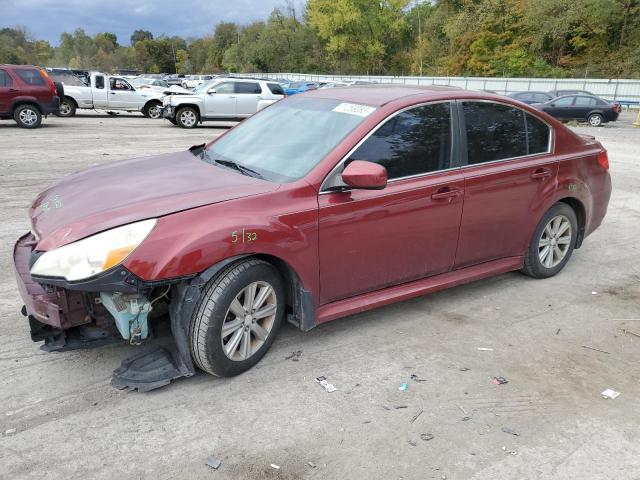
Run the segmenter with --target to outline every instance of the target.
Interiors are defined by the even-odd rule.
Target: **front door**
[[[236,106],[237,98],[235,92],[235,86],[234,82],[224,82],[211,87],[208,91],[204,101],[205,105],[205,118],[232,118],[236,117]]]
[[[440,102],[415,107],[391,117],[360,145],[345,161],[362,160],[375,162],[386,167],[389,181],[384,190],[356,190],[332,191],[340,186],[340,175],[345,163],[337,167],[326,179],[319,197],[319,247],[320,303],[324,304],[420,278],[449,271],[453,264],[458,237],[463,198],[463,177],[458,169],[452,169],[452,145],[455,145],[450,102]]]
[[[132,86],[122,78],[109,78],[108,108],[125,109],[138,109],[140,101],[138,95]]]
[[[259,100],[262,98],[262,90],[260,84],[257,82],[236,82],[237,104],[237,114],[240,116],[248,116],[256,113]]]
[[[456,257],[456,268],[461,268],[500,258],[523,255],[529,242],[532,229],[545,211],[541,210],[555,191],[558,164],[551,153],[551,128],[540,119],[517,108],[498,103],[465,101],[461,107],[463,130],[466,138],[468,165],[462,169],[465,179],[465,195],[458,250]]]

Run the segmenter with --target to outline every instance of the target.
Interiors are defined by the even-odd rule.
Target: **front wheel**
[[[270,264],[261,260],[251,259],[230,266],[211,281],[203,292],[190,324],[190,338],[191,352],[195,363],[200,369],[217,376],[232,376],[240,374],[254,366],[265,354],[273,342],[285,313],[285,292],[281,277],[276,269]]]
[[[596,127],[597,127],[601,126],[604,122],[602,115],[595,113],[597,114],[593,114],[588,117],[588,122],[591,126]]]
[[[578,230],[577,218],[573,209],[567,204],[561,202],[554,205],[541,219],[534,233],[525,256],[522,272],[534,278],[547,278],[557,274],[568,262],[575,246]]]
[[[177,110],[175,119],[178,125],[183,128],[194,128],[197,124],[199,120],[199,114],[194,108],[190,107],[184,107]]]

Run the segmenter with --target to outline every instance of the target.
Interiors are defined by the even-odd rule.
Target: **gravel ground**
[[[123,345],[54,354],[43,353],[30,339],[12,272],[11,255],[14,240],[28,230],[27,207],[38,192],[56,179],[75,170],[120,159],[180,150],[211,138],[224,130],[210,126],[187,131],[136,115],[83,114],[73,119],[47,118],[41,130],[19,130],[12,121],[0,122],[0,192],[2,221],[0,231],[0,479],[218,478],[296,479],[300,478],[363,479],[640,479],[640,338],[623,332],[623,328],[640,334],[640,256],[637,239],[640,234],[640,129],[631,129],[632,115],[627,113],[616,124],[603,128],[575,127],[581,132],[595,134],[609,150],[614,189],[608,216],[559,276],[541,281],[512,273],[332,322],[305,334],[285,325],[270,352],[256,368],[236,378],[218,379],[202,374],[147,394],[120,392],[109,386],[111,372],[132,349]],[[327,394],[313,379],[324,374],[338,391]],[[606,400],[599,394],[608,387],[623,393],[614,400]],[[223,461],[217,472],[204,464],[210,455]],[[493,376],[506,376],[508,384],[491,385]],[[406,381],[406,392],[397,388]]]

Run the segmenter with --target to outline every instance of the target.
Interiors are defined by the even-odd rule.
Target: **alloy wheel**
[[[161,117],[161,107],[158,105],[154,105],[148,109],[148,114],[151,119],[157,119]]]
[[[19,117],[22,123],[28,126],[31,126],[37,123],[38,117],[37,113],[33,109],[27,108],[19,112]]]
[[[263,280],[252,283],[243,289],[235,296],[228,309],[221,330],[221,338],[223,350],[228,358],[233,361],[242,361],[246,360],[256,353],[264,343],[271,332],[276,319],[277,305],[277,298],[273,286]]]
[[[562,262],[570,248],[572,237],[572,229],[570,220],[565,215],[557,215],[550,220],[542,231],[538,244],[538,252],[540,263],[546,268],[553,268]]]
[[[71,106],[65,101],[66,102],[62,102],[59,107],[59,114],[62,116],[67,116],[70,114],[71,110]]]
[[[599,115],[595,114],[595,115],[590,116],[588,120],[590,125],[596,127],[600,126],[602,123],[602,117]]]
[[[187,110],[180,113],[180,120],[183,125],[187,127],[191,127],[195,125],[197,121],[197,119],[195,113],[189,110]]]

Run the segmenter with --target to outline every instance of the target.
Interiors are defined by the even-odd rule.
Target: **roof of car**
[[[433,85],[429,86],[387,85],[374,84],[376,85],[370,85],[354,86],[343,88],[320,89],[309,92],[305,92],[304,95],[313,97],[347,101],[356,102],[377,106],[382,106],[388,103],[408,97],[419,95],[426,97],[441,97],[444,92],[463,92],[465,91],[455,87]],[[481,92],[473,91],[473,96],[478,97],[495,98],[495,95],[488,94]]]

